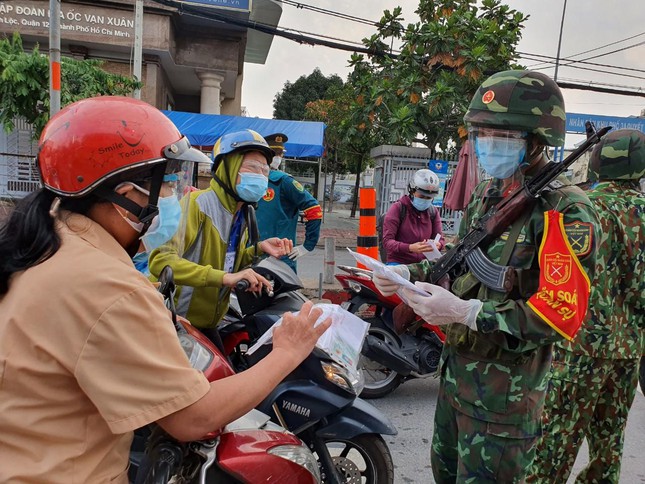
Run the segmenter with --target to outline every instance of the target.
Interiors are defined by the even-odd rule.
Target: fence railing
[[[15,119],[15,128],[10,134],[0,129],[0,198],[7,199],[16,199],[21,198],[40,187],[40,183],[34,160],[37,152],[37,142],[33,139],[33,127],[22,119]]]

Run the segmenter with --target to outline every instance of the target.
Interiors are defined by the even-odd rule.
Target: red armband
[[[553,210],[544,213],[544,232],[539,251],[539,259],[540,273],[538,291],[528,300],[527,305],[546,323],[568,340],[573,339],[586,316],[590,289],[590,281],[578,258],[565,234],[565,228],[563,222],[563,214]]]
[[[309,208],[308,208],[303,211],[304,215],[304,216],[307,221],[318,220],[322,219],[323,215],[320,205],[316,205]]]

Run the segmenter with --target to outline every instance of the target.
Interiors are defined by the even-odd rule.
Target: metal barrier
[[[7,199],[16,199],[21,198],[40,187],[40,181],[34,162],[37,151],[37,141],[33,139],[33,128],[21,118],[15,122],[15,128],[10,134],[0,129],[0,198]]]

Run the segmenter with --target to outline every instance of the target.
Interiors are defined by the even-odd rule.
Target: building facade
[[[143,55],[142,72],[143,87],[141,98],[159,108],[213,114],[241,115],[241,90],[245,62],[264,64],[274,37],[227,22],[206,18],[211,12],[238,22],[253,21],[274,27],[278,24],[282,11],[281,3],[273,0],[194,0],[190,3],[191,13],[187,14],[182,8],[170,7],[152,0],[144,0],[142,48]],[[135,0],[85,1],[63,0],[61,4],[60,26],[61,42],[61,55],[80,58],[104,59],[106,71],[132,76],[135,33]],[[16,31],[20,32],[26,49],[38,43],[42,52],[48,52],[50,18],[49,0],[0,0],[0,35],[10,35]]]
[[[161,109],[210,114],[241,115],[241,92],[245,62],[264,64],[273,39],[271,35],[247,29],[244,22],[257,22],[270,27],[277,26],[282,13],[281,3],[273,0],[192,0],[184,3],[143,0],[141,99]],[[132,77],[135,42],[135,0],[60,0],[61,55],[81,59],[101,59],[106,71]],[[36,147],[31,135],[30,127],[19,121],[13,133],[0,133],[0,198],[19,198],[39,186],[32,163]],[[11,36],[15,31],[20,32],[26,51],[38,43],[41,53],[48,53],[50,20],[49,0],[0,0],[0,35]],[[213,13],[217,14],[218,20],[213,19]],[[179,6],[167,6],[168,2]]]

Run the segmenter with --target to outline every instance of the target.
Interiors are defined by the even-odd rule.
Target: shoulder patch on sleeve
[[[577,221],[563,225],[569,243],[575,254],[579,257],[583,257],[589,254],[593,246],[593,227],[592,223]]]
[[[303,192],[304,192],[304,188],[297,180],[293,179],[292,183],[293,185],[298,191]]]
[[[271,202],[274,199],[275,195],[275,190],[272,188],[268,188],[267,191],[263,197],[263,200],[267,202]]]

